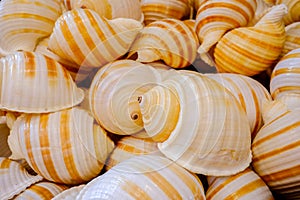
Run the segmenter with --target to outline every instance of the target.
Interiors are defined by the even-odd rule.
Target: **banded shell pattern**
[[[0,34],[0,57],[7,55],[15,51],[20,50],[29,51],[33,51],[39,39],[50,35],[54,26],[55,21],[61,14],[60,0],[25,0],[2,0],[0,3],[0,25],[1,29]]]
[[[62,58],[74,62],[79,66],[94,67],[100,67],[111,61],[115,60],[126,53],[129,50],[130,46],[138,33],[142,28],[142,23],[132,19],[121,18],[110,20],[98,15],[95,11],[88,9],[75,9],[66,12],[56,21],[54,29],[49,41],[49,49]]]
[[[71,107],[80,103],[83,98],[83,91],[79,89],[73,81],[70,75],[59,63],[52,59],[41,54],[32,52],[16,52],[0,59],[0,75],[1,85],[0,108],[12,111],[31,113],[41,113],[57,111]]]
[[[300,48],[300,20],[299,22],[295,22],[285,27],[286,34],[286,38],[283,49],[281,54],[281,58],[282,57],[292,50],[299,48]]]
[[[40,175],[35,176],[28,173],[25,168],[24,168],[17,162],[4,157],[0,157],[0,186],[1,184],[0,191],[0,199],[10,199],[12,198],[23,191],[28,187],[33,184],[42,180],[43,179]]]
[[[300,2],[297,0],[277,0],[276,3],[277,4],[285,4],[287,6],[288,10],[287,14],[285,15],[283,19],[285,24],[288,25],[294,22],[300,21],[300,11],[299,13],[300,7]]]
[[[34,171],[48,180],[59,183],[72,184],[77,184],[85,182],[93,178],[98,175],[103,167],[106,159],[114,147],[113,142],[108,138],[104,129],[94,123],[94,119],[85,111],[77,108],[74,108],[58,112],[46,114],[24,114],[19,117],[14,124],[8,140],[12,153],[11,158],[16,159],[25,158]]]
[[[78,200],[85,199],[150,199],[196,199],[203,200],[205,199],[204,190],[201,181],[193,174],[164,157],[156,156],[151,156],[137,156],[127,160],[117,165],[107,172],[91,181],[82,189],[77,198]]]
[[[209,187],[206,194],[206,199],[209,200],[231,199],[248,200],[246,199],[269,200],[274,200],[273,196],[269,188],[259,176],[253,171],[249,167],[245,170],[237,174],[232,176],[222,177],[207,177]]]
[[[130,56],[137,52],[137,61],[142,62],[151,62],[159,60],[163,60],[168,66],[175,68],[184,68],[193,63],[197,55],[196,51],[198,47],[198,39],[196,33],[191,29],[189,25],[182,21],[175,19],[163,19],[149,24],[141,30],[136,39],[133,43],[130,49]]]
[[[219,72],[227,72],[243,74],[248,76],[252,76],[265,70],[272,66],[280,56],[285,40],[285,27],[282,18],[287,13],[287,7],[283,4],[274,6],[254,27],[243,27],[234,29],[223,36],[216,46],[214,53],[216,66]]]

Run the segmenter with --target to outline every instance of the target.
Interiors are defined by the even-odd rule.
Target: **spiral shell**
[[[275,6],[253,27],[243,27],[234,29],[223,36],[216,46],[214,53],[216,66],[219,72],[226,72],[237,73],[251,76],[259,73],[271,67],[279,57],[285,42],[285,27],[281,17],[286,14],[287,8],[284,4]]]
[[[271,96],[265,87],[257,81],[249,77],[243,75],[237,74],[223,73],[218,74],[207,74],[208,77],[214,79],[226,88],[235,96],[246,112],[250,125],[252,135],[252,139],[254,138],[257,132],[263,124],[262,114],[263,103],[272,99]]]
[[[149,24],[141,30],[131,47],[129,56],[137,53],[137,61],[142,62],[151,62],[159,60],[163,60],[168,66],[175,68],[183,68],[188,66],[192,64],[197,56],[196,51],[198,47],[198,39],[196,33],[189,27],[188,22],[184,22],[176,19],[163,19]]]
[[[207,177],[209,187],[206,194],[206,199],[209,200],[231,199],[248,200],[246,199],[268,200],[272,200],[274,199],[271,192],[268,187],[263,181],[255,172],[248,168],[245,170],[237,174],[232,176],[222,177]]]
[[[56,20],[61,14],[60,0],[25,0],[14,0],[12,1],[8,0],[4,0],[0,2],[0,25],[1,29],[0,34],[0,57],[7,55],[17,50],[33,51],[38,41],[38,40],[51,34],[54,24]]]
[[[254,17],[257,4],[255,0],[224,0],[220,1],[208,1],[201,6],[197,11],[195,29],[201,44],[198,50],[201,58],[208,64],[213,65],[211,61],[207,56],[209,49],[218,42],[221,38],[227,31],[237,27],[246,26],[252,19]]]
[[[281,57],[282,57],[292,50],[299,48],[300,48],[300,22],[295,22],[287,26],[286,27],[285,29],[286,33],[286,38],[283,49],[281,53]]]
[[[76,186],[70,188],[65,190],[62,192],[58,194],[53,198],[50,200],[72,200],[76,199],[77,195],[78,195],[85,185],[83,183],[82,185]]]
[[[287,16],[286,14],[283,19],[285,24],[288,25],[294,22],[300,21],[300,11],[299,13],[300,7],[300,1],[298,0],[277,0],[276,3],[277,4],[285,4],[287,6],[288,10]]]
[[[273,70],[271,77],[270,86],[270,90],[271,94],[274,99],[287,101],[290,108],[300,108],[300,102],[299,104],[300,94],[300,57],[300,48],[291,51],[283,57],[281,59],[277,64]]]
[[[139,0],[69,0],[69,3],[65,1],[65,2],[69,8],[69,10],[78,8],[82,8],[94,10],[96,12],[101,16],[102,16],[108,19],[123,18],[131,18],[142,22],[143,20],[143,14],[141,8],[141,4]]]
[[[289,196],[298,197],[292,199],[299,199],[300,195],[300,162],[299,158],[300,150],[300,139],[299,135],[300,127],[300,122],[299,118],[300,114],[300,110],[288,110],[285,105],[279,101],[275,101],[265,106],[265,116],[269,117],[264,119],[266,124],[260,129],[255,138],[252,145],[253,157],[252,164],[254,169],[258,174],[270,188],[272,190],[286,197],[287,200]]]
[[[83,91],[80,90],[73,81],[70,75],[59,63],[52,59],[41,54],[32,52],[16,52],[0,59],[0,75],[1,85],[0,108],[12,111],[35,113],[50,112],[60,110],[79,104],[83,98]]]
[[[94,119],[85,111],[75,108],[66,110],[58,112],[46,114],[26,114],[19,116],[14,125],[8,140],[12,153],[12,159],[25,158],[33,170],[48,180],[59,183],[74,184],[78,184],[89,180],[98,175],[102,168],[109,153],[113,150],[114,146],[113,142],[106,136],[106,132],[99,126],[94,124]]]
[[[164,157],[156,156],[151,156],[137,156],[127,160],[117,165],[103,175],[96,178],[87,184],[81,191],[77,197],[78,200],[85,199],[147,199],[151,200],[162,199],[195,199],[204,200],[205,198],[204,190],[201,182],[197,177],[178,165]]]
[[[98,123],[110,132],[121,135],[129,135],[137,133],[143,129],[143,123],[141,119],[140,111],[138,109],[138,102],[136,101],[139,95],[155,85],[156,83],[161,81],[161,77],[158,71],[157,71],[152,67],[133,60],[120,60],[109,63],[101,68],[94,77],[89,90],[90,109],[94,117]]]
[[[199,73],[187,71],[180,71],[180,74],[177,72],[170,73],[168,79],[150,90],[141,96],[140,107],[143,118],[145,130],[150,134],[155,141],[159,141],[158,147],[164,155],[185,168],[193,172],[206,175],[221,176],[233,174],[243,170],[248,167],[251,161],[251,153],[250,149],[251,141],[251,136],[249,122],[243,109],[232,94],[225,88],[214,80],[201,75]]]
[[[142,139],[136,138],[132,136],[127,136],[118,141],[115,148],[110,156],[106,165],[106,169],[109,169],[113,167],[119,163],[128,159],[135,156],[153,154],[161,154],[157,146],[157,143],[151,140],[147,139]]]
[[[43,179],[41,176],[37,175],[38,176],[31,175],[17,162],[4,157],[0,157],[0,186],[1,184],[0,191],[0,199],[10,199],[23,191],[28,187],[33,184],[42,180]]]
[[[42,199],[51,199],[55,196],[67,189],[68,187],[64,185],[61,185],[50,182],[41,182],[36,184],[35,184],[30,187],[20,194],[13,199],[18,200],[23,200]]]
[[[96,12],[89,9],[76,9],[66,12],[56,21],[54,29],[49,41],[49,49],[62,58],[75,63],[79,66],[94,67],[100,67],[111,61],[115,60],[126,53],[138,33],[142,28],[142,24],[136,20],[121,18],[110,20],[98,15]]]
[[[164,19],[169,18],[175,19],[179,19],[179,20],[189,15],[190,9],[188,0],[170,0],[166,1],[158,0],[141,0],[141,8],[144,15],[144,22],[146,25],[155,21]]]

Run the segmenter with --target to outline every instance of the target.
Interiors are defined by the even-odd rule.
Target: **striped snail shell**
[[[197,54],[196,51],[198,47],[198,39],[196,34],[190,26],[189,24],[194,22],[186,22],[175,19],[164,19],[162,20],[156,21],[149,24],[142,29],[133,43],[130,49],[129,56],[137,53],[137,61],[146,63],[155,61],[159,60],[163,60],[168,66],[175,68],[183,68],[188,66],[192,64],[196,58]]]
[[[255,14],[256,7],[257,5],[256,0],[223,0],[219,1],[208,1],[201,5],[197,12],[195,30],[197,34],[200,41],[200,47],[198,48],[198,52],[203,60],[210,65],[213,65],[207,54],[211,47],[216,44],[227,31],[237,27],[245,26],[251,21]]]
[[[299,13],[300,7],[300,1],[298,0],[277,0],[276,3],[277,4],[285,4],[287,6],[288,10],[288,12],[283,18],[285,24],[288,25],[294,22],[300,21],[300,11]]]
[[[40,181],[44,178],[38,175],[32,175],[27,172],[25,168],[24,168],[17,162],[9,159],[5,157],[0,157],[0,186],[1,184],[0,191],[0,199],[10,199],[12,198],[23,191],[28,187],[31,185]]]
[[[300,122],[299,118],[300,114],[300,110],[289,110],[286,105],[279,101],[276,100],[265,105],[264,109],[264,119],[265,123],[264,125],[257,134],[252,144],[253,159],[252,164],[253,168],[269,187],[273,191],[284,196],[287,199],[298,199],[300,196],[300,162],[299,158],[300,150],[300,139],[299,134],[300,126]]]
[[[48,180],[59,183],[72,184],[79,184],[90,180],[99,174],[103,167],[106,159],[114,147],[113,142],[108,138],[104,129],[94,123],[94,120],[86,111],[76,108],[45,114],[24,114],[17,118],[14,124],[8,140],[9,145],[12,151],[11,159],[18,159],[25,158],[28,163],[34,171]]]
[[[83,188],[86,185],[82,184],[81,185],[75,186],[72,187],[63,191],[52,198],[51,200],[72,200],[76,199],[76,198],[79,193]]]
[[[110,20],[98,15],[95,11],[88,9],[76,9],[66,12],[57,20],[49,41],[49,49],[62,58],[75,63],[79,66],[94,67],[100,67],[110,62],[115,60],[126,53],[138,33],[142,28],[142,24],[134,19],[124,18],[119,18]]]
[[[179,166],[175,163],[164,157],[149,155],[142,156],[137,156],[120,163],[102,175],[89,182],[81,191],[77,197],[77,200],[86,199],[145,199],[150,200],[163,199],[195,199],[204,200],[205,198],[204,190],[201,182],[198,177]]]
[[[300,48],[300,20],[299,22],[295,22],[291,24],[286,26],[285,28],[286,34],[286,38],[283,49],[281,53],[281,57],[282,57],[292,50],[299,48]]]
[[[56,61],[48,57],[38,53],[30,52],[16,52],[0,59],[0,73],[1,85],[0,108],[3,109],[13,111],[31,113],[41,113],[57,111],[71,107],[80,103],[83,98],[83,91],[78,88],[67,71]]]
[[[60,0],[25,0],[2,0],[0,3],[0,25],[1,29],[0,34],[0,57],[7,55],[15,51],[20,50],[29,51],[33,51],[40,38],[46,37],[50,35],[54,26],[55,21],[62,13],[60,5]]]
[[[283,4],[272,7],[272,9],[253,27],[242,27],[234,29],[224,35],[217,45],[214,51],[214,56],[217,70],[220,72],[226,72],[243,74],[249,76],[257,74],[267,69],[273,65],[280,55],[285,41],[285,27],[282,18],[287,13],[287,7]]]

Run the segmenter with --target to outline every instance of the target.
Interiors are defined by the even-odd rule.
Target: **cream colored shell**
[[[108,138],[104,129],[94,123],[94,120],[86,111],[76,108],[53,113],[45,114],[24,114],[19,117],[14,124],[10,135],[8,139],[9,145],[12,151],[11,158],[16,159],[25,158],[34,171],[44,177],[45,179],[59,183],[74,184],[82,183],[90,180],[98,175],[103,167],[106,159],[114,147],[113,142]]]
[[[286,38],[283,49],[281,53],[281,57],[282,57],[288,53],[292,50],[299,48],[300,48],[300,20],[299,22],[295,22],[285,27],[286,34]]]
[[[120,163],[104,174],[96,178],[87,184],[81,191],[77,197],[76,200],[87,199],[125,199],[132,200],[137,199],[154,200],[161,199],[159,200],[176,199],[191,199],[204,200],[205,198],[204,190],[201,182],[196,175],[193,174],[164,157],[156,156],[151,156],[137,156]]]
[[[41,113],[57,111],[71,107],[80,103],[83,98],[83,91],[79,89],[73,81],[70,75],[59,63],[52,59],[41,54],[32,52],[16,52],[0,59],[0,108],[3,109],[13,111],[31,113]]]
[[[7,55],[14,52],[18,50],[33,51],[40,38],[46,37],[50,35],[54,26],[55,21],[62,13],[60,5],[60,0],[25,0],[2,0],[0,3],[0,25],[1,29],[0,34],[0,57]]]
[[[76,199],[76,198],[79,193],[83,188],[85,186],[83,183],[82,185],[74,186],[70,188],[63,191],[52,198],[51,200],[72,200]]]

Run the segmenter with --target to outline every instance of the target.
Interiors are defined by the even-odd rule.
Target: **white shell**
[[[0,191],[0,199],[9,199],[20,193],[26,189],[28,187],[33,184],[42,180],[43,179],[41,176],[37,175],[38,176],[31,175],[18,163],[17,162],[4,157],[0,157],[0,186],[1,184]]]
[[[53,198],[50,200],[72,200],[76,199],[76,198],[79,193],[83,188],[85,186],[83,183],[82,185],[76,186],[70,188],[65,190],[57,195]]]
[[[193,174],[164,157],[156,156],[151,156],[137,156],[127,160],[117,165],[104,174],[94,179],[85,186],[77,197],[77,200],[86,199],[126,199],[130,200],[139,199],[155,200],[182,199],[195,199],[204,200],[205,196],[203,187],[201,181]]]
[[[0,108],[12,111],[31,113],[38,113],[51,112],[68,108],[80,103],[83,98],[83,91],[79,89],[73,81],[70,75],[59,63],[52,59],[41,54],[32,52],[16,52],[0,59],[0,79],[1,83],[0,88]]]

